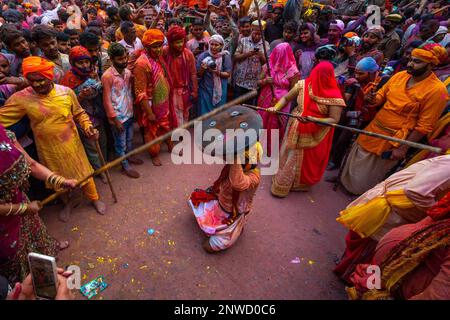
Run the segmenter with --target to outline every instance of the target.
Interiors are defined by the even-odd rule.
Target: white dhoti
[[[356,141],[353,145],[343,169],[340,180],[345,189],[350,192],[357,195],[362,194],[384,180],[389,171],[397,164],[398,160],[383,159],[378,155],[365,151]]]

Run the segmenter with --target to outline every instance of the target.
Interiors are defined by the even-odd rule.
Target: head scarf
[[[417,48],[412,51],[411,55],[416,58],[417,58],[425,62],[430,63],[434,65],[438,65],[439,64],[445,60],[447,56],[447,50],[439,44],[433,43],[429,44],[425,44],[422,48]]]
[[[330,27],[332,26],[336,27],[342,32],[344,30],[345,26],[344,22],[341,20],[337,20],[339,19],[335,20],[337,22],[334,22],[330,23]]]
[[[222,70],[223,58],[224,55],[229,54],[229,52],[224,50],[222,46],[222,48],[221,52],[217,53],[219,54],[214,55],[211,50],[211,42],[217,42],[224,46],[225,42],[222,36],[218,35],[214,35],[212,36],[211,36],[208,43],[209,45],[209,53],[212,58],[215,59],[216,67],[217,65],[217,70]],[[213,77],[214,88],[213,89],[213,105],[216,105],[221,101],[222,97],[222,80],[218,75],[214,74]]]
[[[186,38],[186,32],[184,28],[177,25],[170,28],[170,29],[167,34],[167,39],[169,43],[183,39],[184,41]]]
[[[338,86],[337,82],[335,78],[334,69],[333,65],[328,61],[322,61],[315,67],[313,69],[308,79],[311,86],[313,95],[320,98],[342,98],[341,92]]]
[[[367,29],[367,31],[363,34],[365,35],[369,33],[371,33],[378,37],[380,40],[384,37],[385,31],[383,27],[376,25],[375,25]]]
[[[390,14],[385,17],[386,20],[391,21],[395,23],[399,23],[401,22],[403,18],[402,15],[398,14]]]
[[[71,66],[71,71],[77,76],[83,79],[87,78],[92,72],[92,58],[88,50],[85,48],[81,46],[75,46],[70,50],[69,55],[69,59]],[[85,60],[85,59],[89,60],[91,63],[91,68],[88,69],[90,70],[83,70],[79,68],[75,65],[75,63],[81,60]]]
[[[363,72],[368,72],[372,73],[378,71],[379,69],[379,67],[375,60],[371,57],[365,57],[358,62],[356,66],[356,69]]]
[[[29,73],[38,73],[48,79],[53,81],[54,75],[54,63],[43,58],[36,56],[31,56],[24,59],[22,63],[22,68],[23,76],[26,78]]]
[[[279,85],[286,81],[290,79],[295,75],[299,73],[294,55],[291,47],[289,43],[284,42],[276,46],[272,51],[269,58],[269,63],[272,74],[275,84]]]
[[[164,34],[158,29],[148,29],[144,34],[142,40],[142,44],[146,47],[148,47],[158,42],[164,42]]]
[[[305,93],[303,96],[303,103],[304,109],[301,116],[318,116],[323,114],[319,105],[345,106],[345,103],[343,99],[335,77],[333,65],[328,61],[320,61],[312,70],[309,76],[305,81]],[[299,134],[304,134],[308,135],[315,134],[320,130],[318,125],[313,123],[307,123],[298,126],[297,130]],[[320,180],[320,176],[314,178]],[[322,170],[326,170],[324,166]]]
[[[305,24],[310,32],[312,36],[312,39],[315,45],[318,45],[320,42],[320,37],[317,33],[315,26],[313,24],[308,22],[309,23],[305,23]]]

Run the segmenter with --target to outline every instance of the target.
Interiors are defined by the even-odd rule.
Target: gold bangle
[[[19,207],[14,214],[15,215],[16,215],[20,212],[21,208],[21,204],[22,205],[20,202]]]
[[[22,210],[20,214],[24,214],[27,210],[28,209],[28,205],[25,203],[22,204],[23,206]]]
[[[7,214],[5,215],[7,216],[11,214],[13,207],[12,203],[10,203],[10,208]]]

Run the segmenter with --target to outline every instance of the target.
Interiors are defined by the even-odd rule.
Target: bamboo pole
[[[210,112],[188,122],[176,129],[172,130],[157,138],[144,144],[124,155],[110,162],[98,169],[93,172],[77,182],[76,187],[78,187],[92,177],[112,168],[131,156],[147,151],[153,145],[164,141],[171,138],[172,134],[180,130],[189,128],[194,125],[194,122],[198,121],[202,121],[207,119],[219,113],[224,111],[232,106],[240,104],[250,99],[255,98],[258,94],[256,90],[247,93],[227,103],[222,106],[215,109]],[[53,201],[63,194],[70,190],[63,190],[55,193],[40,202],[40,205],[43,206]]]
[[[254,0],[254,2],[257,14],[258,23],[262,39],[264,56],[266,61],[267,69],[268,76],[271,77],[271,72],[270,68],[269,59],[266,46],[265,43],[266,43],[265,38],[264,31],[262,25],[259,5],[257,0]],[[270,84],[271,92],[274,100],[275,96],[274,88],[273,84]]]
[[[308,119],[309,118],[293,115],[293,114],[280,111],[274,112],[277,114],[283,115],[301,120],[304,120],[322,125],[338,128],[356,133],[367,135],[373,137],[395,142],[402,144],[407,145],[414,148],[426,150],[436,153],[441,154],[446,152],[440,148],[431,146],[415,142],[401,139],[380,134],[360,129],[345,126],[333,123],[329,123],[324,121]],[[255,110],[267,111],[267,109],[251,105],[245,104],[241,105],[251,108]]]

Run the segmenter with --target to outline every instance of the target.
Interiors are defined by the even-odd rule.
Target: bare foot
[[[145,162],[142,159],[138,158],[135,156],[130,156],[128,159],[128,161],[132,164],[139,165],[141,165]]]
[[[58,241],[57,245],[59,250],[63,250],[69,247],[70,244],[69,241]]]
[[[100,200],[95,200],[97,201],[93,201],[92,203],[98,214],[103,215],[107,214],[106,213],[106,206],[104,202]]]
[[[72,204],[73,203],[69,202],[68,203],[64,205],[63,209],[59,212],[58,217],[60,221],[64,222],[68,222],[69,220],[72,209]]]
[[[203,247],[206,252],[211,253],[215,253],[217,252],[213,250],[209,243],[209,239],[206,239],[204,243],[203,242]]]
[[[162,165],[161,161],[157,155],[156,157],[152,157],[151,159],[154,166],[160,166]]]

